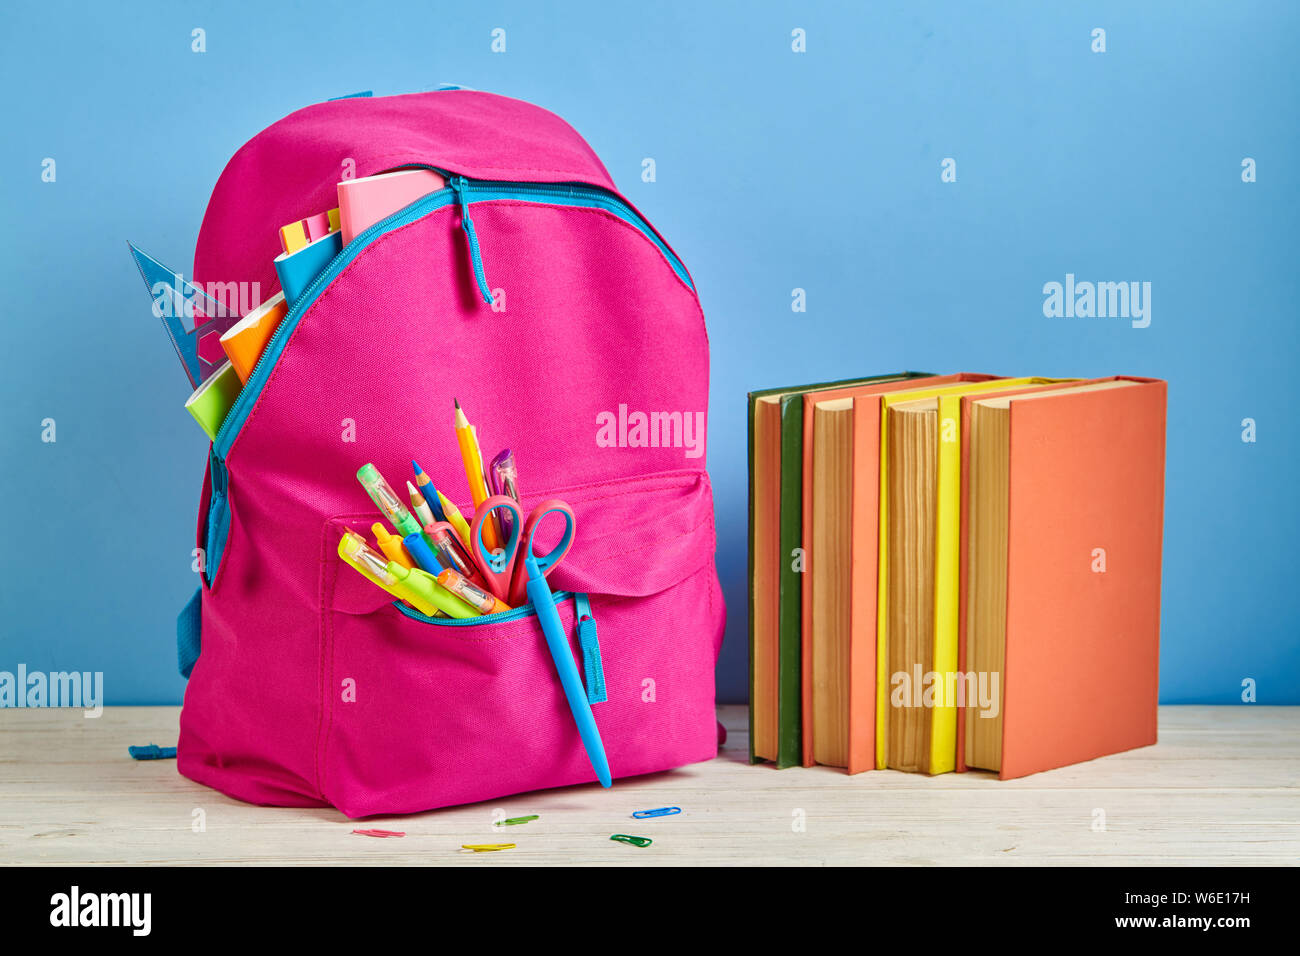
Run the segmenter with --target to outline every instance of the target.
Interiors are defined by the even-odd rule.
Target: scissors
[[[471,542],[475,561],[479,566],[489,590],[499,599],[514,608],[527,603],[528,564],[543,578],[564,558],[573,542],[575,522],[573,511],[567,503],[558,499],[549,499],[538,504],[525,520],[522,515],[517,501],[506,495],[495,495],[484,500],[476,510],[471,528]],[[550,552],[542,556],[535,556],[533,546],[535,534],[545,518],[557,514],[562,517],[564,524],[563,536]],[[511,519],[509,536],[503,548],[491,551],[486,547],[483,537],[483,525],[499,510],[507,513]]]

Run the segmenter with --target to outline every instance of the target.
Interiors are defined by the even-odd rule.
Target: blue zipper
[[[223,463],[210,451],[210,470],[211,490],[207,523],[204,541],[205,557],[203,569],[208,585],[212,585],[224,550],[228,529],[227,499],[226,494],[228,475]]]
[[[660,252],[683,284],[695,292],[690,276],[680,260],[644,219],[621,199],[607,190],[582,184],[552,184],[483,180],[467,180],[464,176],[449,176],[449,181],[460,197],[463,215],[467,218],[469,202],[505,199],[599,209],[613,214],[638,229]],[[475,278],[480,278],[481,269],[477,238],[471,226],[466,228],[477,269]],[[486,280],[480,279],[480,289],[486,288]]]
[[[448,181],[449,186],[456,194],[460,202],[461,212],[461,224],[468,241],[472,266],[477,286],[485,304],[493,305],[492,291],[487,281],[481,255],[481,251],[476,232],[469,209],[469,193],[468,180],[463,176],[449,176]]]
[[[518,620],[536,615],[536,610],[532,603],[499,613],[462,619],[430,617],[398,601],[394,601],[393,605],[406,616],[421,622],[440,626],[457,627],[472,626],[491,623],[500,623]],[[557,605],[567,602],[576,596],[571,592],[557,590],[552,594]]]

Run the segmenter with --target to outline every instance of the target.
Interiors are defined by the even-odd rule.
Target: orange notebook
[[[1041,390],[989,393],[963,398],[961,573],[959,670],[964,674],[981,671],[998,675],[997,694],[958,709],[957,769],[989,769],[1008,779],[1155,743],[1158,686],[1159,619],[1167,383],[1153,379],[1118,377]]]
[[[237,374],[241,383],[246,384],[265,347],[287,313],[286,303],[283,292],[278,294],[260,305],[221,335],[220,342]]]
[[[854,541],[850,589],[852,594],[848,678],[848,773],[857,773],[874,767],[875,711],[876,551],[858,548],[857,541],[877,541],[879,498],[879,400],[870,397],[897,391],[997,378],[969,372],[813,392],[803,396],[802,501],[802,546],[805,557],[804,573],[801,579],[801,648],[802,762],[805,767],[815,765],[813,704],[814,690],[813,615],[813,466],[816,437],[814,408],[821,402],[853,399],[853,466],[852,537]]]

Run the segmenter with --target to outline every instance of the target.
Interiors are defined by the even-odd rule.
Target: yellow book
[[[881,399],[881,421],[877,671],[876,765],[880,770],[890,766],[934,774],[955,770],[957,711],[945,690],[953,685],[958,661],[958,626],[961,432],[960,403],[964,395],[1055,383],[1063,380],[1017,377],[890,393]],[[897,689],[891,679],[891,664],[922,659],[928,666],[903,668],[908,707],[890,708],[890,697]],[[901,522],[912,516],[934,534],[890,535],[891,516]],[[934,475],[934,480],[890,494],[891,478],[919,472]],[[923,706],[923,687],[917,684],[928,671],[938,676],[932,706]],[[891,594],[901,589],[917,606],[891,617]],[[890,554],[905,567],[895,569],[896,581],[890,581]],[[890,453],[908,449],[904,459]],[[891,648],[891,629],[899,641]]]

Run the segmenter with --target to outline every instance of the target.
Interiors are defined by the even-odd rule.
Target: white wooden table
[[[240,803],[179,776],[173,760],[131,761],[129,744],[175,744],[178,707],[110,707],[96,720],[74,710],[0,710],[0,864],[85,864],[518,864],[703,865],[836,864],[1296,864],[1300,856],[1300,707],[1161,707],[1159,745],[1009,782],[977,773],[925,776],[875,771],[852,777],[827,768],[777,770],[747,764],[744,707],[719,708],[730,739],[717,760],[667,773],[618,781],[610,792],[593,785],[524,795],[408,817],[349,821],[333,809],[261,808]],[[680,816],[634,822],[631,811],[667,805],[683,807]],[[490,824],[498,807],[508,816],[540,814],[540,820],[497,829]],[[476,854],[458,849],[463,843],[516,842],[510,851]],[[376,839],[351,834],[354,827],[403,830],[405,838]],[[654,845],[637,849],[608,839],[613,832],[649,836]],[[194,810],[203,810],[205,830],[193,832]]]

